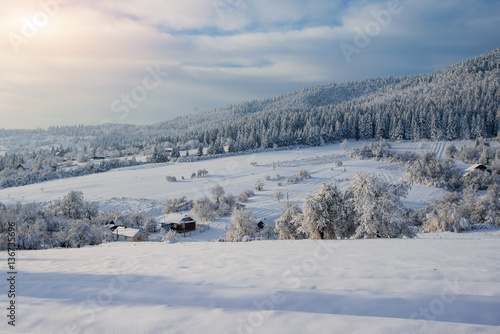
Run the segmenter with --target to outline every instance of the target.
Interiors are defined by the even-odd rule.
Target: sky
[[[55,125],[118,123],[151,124],[200,111],[213,109],[244,101],[276,96],[304,87],[332,82],[344,82],[382,76],[410,75],[430,72],[500,47],[500,0],[390,0],[386,1],[366,0],[141,0],[0,0],[0,128],[45,128]]]

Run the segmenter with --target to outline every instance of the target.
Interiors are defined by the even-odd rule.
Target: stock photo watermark
[[[352,58],[355,54],[359,54],[372,43],[373,39],[380,35],[383,29],[388,27],[391,23],[394,16],[403,12],[403,7],[400,0],[393,0],[386,4],[386,9],[372,10],[371,13],[372,20],[366,23],[363,28],[357,27],[354,28],[355,34],[352,43],[342,42],[340,44],[340,48],[348,64],[352,62]]]
[[[8,231],[7,264],[7,268],[8,268],[6,281],[8,282],[7,299],[8,297],[7,318],[7,322],[9,326],[16,327],[16,290],[17,276],[18,274],[16,270],[16,244],[15,244],[17,236],[16,233],[17,228],[15,222],[9,222],[7,233]]]
[[[445,311],[447,306],[454,302],[461,293],[461,290],[458,279],[456,277],[453,283],[445,279],[445,286],[442,290],[440,296],[431,300],[426,307],[420,307],[419,310],[411,314],[409,318],[409,323],[414,332],[425,333],[427,328],[427,322],[436,320],[438,316],[442,315]]]
[[[165,72],[161,70],[160,65],[146,67],[146,72],[140,84],[132,87],[128,93],[122,93],[119,98],[117,98],[111,102],[110,107],[111,111],[118,116],[119,119],[123,121],[129,117],[132,109],[133,110],[137,109],[143,101],[144,102],[152,92],[159,88],[165,78],[169,76],[169,72]],[[111,119],[103,119],[100,124],[111,123]]]
[[[19,33],[13,32],[8,32],[7,37],[15,53],[19,53],[21,47],[27,44],[40,33],[41,30],[49,24],[50,20],[54,18],[60,11],[60,5],[67,3],[69,0],[43,0],[37,2],[39,9],[30,16],[21,18],[19,28],[20,28]]]
[[[230,17],[239,15],[243,12],[247,10],[247,5],[245,0],[213,0],[213,6],[217,14],[219,21],[223,21]]]
[[[91,323],[96,320],[96,315],[103,310],[106,304],[112,302],[115,295],[122,292],[127,288],[129,284],[134,282],[134,277],[129,275],[124,275],[123,273],[119,273],[109,281],[107,287],[102,289],[94,295],[88,298],[80,304],[77,310],[77,313],[80,318],[80,321],[75,321],[70,324],[66,325],[64,332],[61,334],[74,334],[85,333],[84,326],[80,325]]]
[[[330,258],[339,246],[336,242],[316,242],[317,245],[312,255],[304,260],[299,264],[292,267],[281,274],[281,279],[276,284],[281,289],[274,289],[269,295],[269,297],[261,300],[255,300],[253,303],[256,310],[248,314],[247,318],[237,317],[238,325],[235,332],[238,334],[252,334],[257,329],[262,326],[267,318],[272,315],[270,311],[276,311],[279,306],[287,302],[287,296],[280,290],[287,289],[297,289],[301,288],[303,278],[308,277],[318,269],[320,264]]]

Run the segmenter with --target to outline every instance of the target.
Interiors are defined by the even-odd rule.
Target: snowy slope
[[[259,241],[247,243],[114,243],[79,249],[58,249],[18,252],[18,265],[21,273],[18,279],[18,324],[15,332],[30,333],[296,333],[500,333],[500,311],[500,231],[459,234],[446,233],[422,236],[416,239],[378,240],[357,240],[322,242],[306,241]],[[0,322],[0,330],[9,330],[5,320]],[[6,281],[1,280],[0,289],[6,291]]]
[[[27,202],[42,202],[61,198],[72,190],[81,190],[87,200],[98,202],[101,211],[116,210],[124,212],[135,211],[144,211],[164,222],[170,218],[161,216],[161,209],[165,200],[185,196],[191,199],[196,199],[205,195],[210,196],[210,189],[216,184],[223,186],[226,192],[237,196],[246,189],[253,189],[256,181],[268,175],[273,178],[278,173],[283,179],[274,181],[265,181],[264,191],[256,192],[256,196],[247,202],[248,207],[254,209],[258,218],[273,226],[274,220],[278,218],[281,205],[274,198],[275,191],[282,191],[291,200],[301,203],[306,193],[315,194],[322,183],[337,183],[341,189],[346,189],[351,178],[359,171],[378,174],[387,180],[397,181],[404,178],[405,171],[403,167],[390,163],[351,159],[343,148],[339,144],[310,148],[263,152],[250,155],[242,155],[188,163],[146,165],[112,170],[108,172],[67,179],[57,180],[15,188],[0,189],[0,202],[6,203]],[[407,206],[418,209],[428,204],[434,199],[443,196],[445,190],[415,185],[404,202]],[[424,142],[420,143],[407,142],[403,143],[391,143],[396,151],[411,150],[421,152],[425,150],[444,152],[445,142]],[[212,240],[225,234],[228,218],[211,223],[212,229],[205,234],[194,236],[190,240]],[[286,178],[295,175],[303,168],[312,174],[312,178],[293,185],[286,185]],[[210,173],[207,177],[190,179],[191,173],[204,168]],[[165,176],[175,176],[178,181],[171,184],[165,180]],[[367,142],[352,142],[349,149],[359,146]],[[342,160],[343,167],[334,167],[334,160]]]
[[[113,243],[79,249],[57,249],[17,252],[18,276],[17,328],[10,328],[5,320],[0,322],[0,332],[31,333],[300,333],[500,333],[500,230],[456,234],[448,233],[419,235],[416,239],[324,241],[258,241],[247,243],[189,242],[211,240],[224,236],[230,218],[223,218],[211,223],[211,230],[182,239],[182,243]],[[101,210],[146,211],[162,220],[170,219],[160,215],[164,199],[185,196],[194,199],[209,194],[209,189],[217,183],[235,195],[254,186],[257,179],[281,174],[283,186],[278,186],[276,181],[266,181],[262,192],[258,192],[246,205],[256,211],[257,217],[272,225],[281,205],[272,196],[278,190],[287,193],[290,199],[301,202],[305,194],[316,192],[322,182],[335,183],[344,189],[357,171],[377,173],[387,180],[398,180],[405,175],[402,167],[388,163],[350,159],[339,145],[237,156],[190,163],[141,166],[81,177],[0,190],[0,202],[10,203],[59,199],[71,190],[82,190],[87,200],[98,202]],[[418,209],[444,194],[443,190],[415,185],[403,203]],[[442,156],[446,143],[393,143],[393,150],[431,150]],[[295,174],[302,169],[309,171],[313,178],[288,186],[284,178]],[[209,171],[209,177],[190,179],[190,173],[204,168]],[[179,181],[171,184],[164,180],[167,175],[176,176]],[[0,291],[7,291],[7,280],[0,280]],[[334,160],[343,160],[343,167],[334,167]],[[0,303],[6,305],[7,300],[4,292]],[[6,262],[6,253],[1,251],[2,261]],[[360,146],[362,142],[355,142],[350,148]]]

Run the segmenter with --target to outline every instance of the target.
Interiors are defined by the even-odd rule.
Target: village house
[[[114,230],[113,235],[115,236],[115,240],[118,241],[123,241],[142,242],[149,241],[149,234],[146,232],[140,229],[128,228],[119,226]]]
[[[474,171],[478,170],[479,171],[487,172],[490,174],[493,172],[484,165],[482,164],[475,164],[465,170],[466,173],[463,175],[466,176],[473,172]]]
[[[168,230],[172,229],[178,232],[187,232],[196,230],[196,221],[192,218],[188,216],[184,216],[178,223],[161,223],[161,227]]]
[[[26,163],[22,163],[17,166],[17,169],[20,170],[26,171],[34,169],[35,165],[34,164]],[[56,168],[49,165],[42,165],[38,167],[40,170],[49,171],[54,171],[55,169]]]

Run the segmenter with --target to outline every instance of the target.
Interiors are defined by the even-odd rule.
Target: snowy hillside
[[[0,190],[0,202],[7,204],[34,202],[42,202],[59,199],[72,190],[82,191],[86,200],[98,202],[100,211],[117,210],[121,212],[144,211],[162,221],[168,221],[173,218],[160,215],[165,200],[186,196],[190,199],[197,199],[210,194],[210,189],[217,184],[221,185],[226,192],[237,196],[246,189],[253,189],[257,180],[265,180],[267,175],[273,179],[278,173],[282,179],[264,181],[264,189],[246,203],[247,207],[251,208],[256,212],[257,218],[272,226],[279,215],[279,211],[282,205],[274,197],[275,192],[280,191],[292,201],[302,203],[305,195],[316,193],[322,183],[335,183],[344,190],[357,172],[365,172],[378,174],[387,181],[397,181],[405,177],[405,168],[394,164],[350,158],[340,144],[311,148],[264,152],[252,155],[241,155],[188,163],[145,165],[113,170],[109,172],[47,182]],[[407,198],[402,200],[407,207],[419,209],[428,204],[434,199],[442,197],[446,190],[414,184]],[[416,143],[393,143],[395,152],[409,150],[421,153],[427,150],[443,155],[446,142],[426,142]],[[230,219],[224,218],[211,223],[211,231],[191,237],[194,240],[211,240],[224,235]],[[287,177],[297,174],[301,170],[307,170],[313,177],[293,185],[288,185],[285,181]],[[207,177],[190,179],[191,173],[203,168],[209,172]],[[175,176],[178,181],[170,183],[165,180],[165,176]],[[359,146],[367,142],[352,142],[349,149]],[[342,161],[343,167],[334,167],[335,160]],[[455,142],[459,148],[462,142]]]
[[[229,217],[210,222],[211,230],[184,238],[177,244],[154,242],[117,242],[82,248],[17,251],[17,333],[296,333],[500,333],[500,264],[498,260],[500,231],[496,229],[459,233],[420,234],[414,239],[349,240],[337,241],[253,241],[248,243],[206,242],[225,236]],[[343,190],[358,171],[376,173],[385,180],[398,180],[404,177],[404,168],[391,163],[354,159],[338,144],[312,148],[262,152],[251,155],[241,155],[188,163],[151,164],[113,170],[109,172],[0,190],[0,201],[7,204],[49,201],[62,198],[71,190],[82,191],[86,199],[98,203],[100,211],[115,210],[122,212],[144,211],[161,221],[178,220],[180,214],[161,215],[165,200],[186,196],[192,200],[210,194],[210,189],[217,184],[236,196],[246,189],[253,189],[257,180],[264,180],[264,188],[245,204],[256,212],[257,217],[272,226],[282,205],[274,198],[275,191],[282,191],[290,200],[302,203],[306,193],[315,194],[322,183],[335,183]],[[415,184],[404,202],[405,206],[418,209],[445,195],[445,190]],[[393,151],[433,152],[443,158],[447,142],[391,142]],[[297,174],[301,170],[307,170],[312,177],[295,184],[286,184],[286,178]],[[210,173],[202,178],[190,178],[191,173],[204,168]],[[12,332],[13,328],[1,321],[0,332]],[[348,149],[359,147],[367,142],[351,142]],[[8,291],[7,280],[1,280],[0,289]],[[178,182],[166,182],[165,176],[175,176]],[[453,142],[458,148],[471,142]],[[470,165],[463,163],[458,166],[464,170]],[[334,161],[342,161],[342,166],[336,167]]]
[[[500,264],[498,260],[500,232],[454,234],[447,233],[420,237],[416,239],[325,241],[268,241],[244,243],[114,243],[79,249],[58,249],[18,252],[19,274],[18,323],[15,333],[215,333],[423,333],[499,333],[500,317]],[[1,280],[0,289],[6,291],[6,280]],[[0,330],[11,330],[2,320]]]

